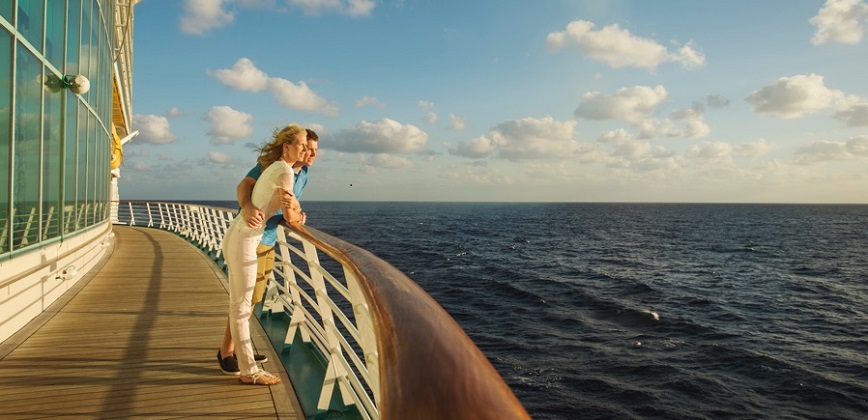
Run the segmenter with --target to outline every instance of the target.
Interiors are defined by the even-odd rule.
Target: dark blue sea
[[[807,419],[868,419],[868,205],[616,204],[559,204],[302,202],[311,226],[367,249],[409,275],[451,314],[491,361],[535,419],[707,419],[730,418]]]

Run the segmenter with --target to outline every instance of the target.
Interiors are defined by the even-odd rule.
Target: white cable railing
[[[296,337],[315,347],[326,366],[316,405],[317,413],[326,413],[337,388],[344,406],[354,406],[364,419],[417,418],[530,418],[500,376],[458,325],[432,298],[401,272],[365,250],[312,228],[284,225],[279,229],[273,276],[268,282],[262,308],[263,316],[284,316],[288,318],[283,348],[275,349],[282,354],[291,348]],[[224,268],[220,246],[224,233],[237,212],[229,209],[193,204],[158,202],[122,202],[118,208],[118,224],[152,227],[174,232],[195,244]]]

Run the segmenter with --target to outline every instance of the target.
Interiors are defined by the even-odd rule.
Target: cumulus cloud
[[[864,102],[859,103],[846,104],[834,113],[832,117],[844,122],[849,126],[856,127],[864,127],[868,126],[868,103]]]
[[[240,139],[250,136],[253,132],[252,123],[254,118],[251,114],[235,110],[227,106],[214,106],[205,115],[204,120],[207,121],[210,127],[207,133],[212,144],[220,145],[231,144]]]
[[[387,169],[404,169],[413,167],[413,164],[408,159],[398,156],[383,154],[378,154],[367,160],[366,165]]]
[[[164,116],[150,114],[140,115],[134,115],[132,123],[134,130],[139,130],[139,136],[135,139],[139,142],[143,142],[153,144],[165,144],[172,143],[176,140],[176,136],[172,133],[168,119]]]
[[[222,165],[234,165],[234,158],[231,156],[223,153],[212,151],[207,153],[206,159],[206,163]]]
[[[205,72],[210,76],[216,79],[229,88],[238,91],[261,92],[267,90],[269,78],[266,73],[258,69],[252,61],[246,58],[241,58],[229,69],[209,70]]]
[[[860,43],[865,32],[868,21],[868,4],[863,0],[828,0],[815,16],[808,21],[817,28],[811,40],[812,45],[819,45],[829,42],[833,42],[849,44],[855,44]]]
[[[705,58],[703,54],[695,49],[691,41],[686,43],[673,52],[669,50],[664,46],[653,40],[636,36],[616,24],[606,26],[599,30],[594,30],[594,23],[582,20],[569,22],[564,31],[550,33],[547,37],[547,49],[553,52],[569,47],[578,48],[582,53],[595,60],[603,62],[614,68],[632,67],[653,70],[660,65],[667,62],[678,62],[685,68],[702,67],[705,63]]]
[[[336,105],[329,103],[314,92],[305,82],[301,81],[296,84],[283,78],[270,77],[264,72],[257,68],[253,62],[246,58],[241,58],[230,69],[208,70],[207,74],[216,79],[231,89],[256,93],[266,91],[270,92],[280,104],[287,108],[320,113],[332,117],[337,115],[339,110]]]
[[[653,113],[655,107],[664,102],[669,95],[663,86],[659,85],[653,88],[646,86],[638,86],[620,89],[611,95],[604,95],[599,92],[587,92],[582,95],[582,101],[574,113],[575,117],[596,120],[614,119],[631,123],[638,123],[650,117]]]
[[[830,89],[824,85],[824,77],[814,74],[808,75],[798,75],[791,77],[782,77],[770,85],[761,88],[752,92],[745,100],[753,106],[755,112],[764,115],[774,115],[787,119],[792,119],[816,112],[832,106],[837,102],[843,101],[847,98],[841,91]]]
[[[449,115],[450,124],[450,128],[456,131],[463,131],[466,127],[466,123],[465,119],[452,114]]]
[[[475,158],[484,157],[492,154],[496,157],[509,160],[564,159],[575,158],[589,151],[573,140],[576,121],[558,121],[549,116],[541,119],[529,118],[504,122],[491,129],[484,135],[459,144],[455,146],[447,145],[447,150],[454,155]]]
[[[179,27],[182,32],[192,35],[203,35],[210,31],[219,29],[232,23],[238,10],[245,8],[265,10],[282,13],[288,10],[287,6],[301,9],[306,15],[321,15],[327,13],[336,13],[356,17],[370,16],[377,3],[372,0],[285,0],[279,3],[274,0],[184,0],[184,14],[180,19]]]
[[[375,2],[371,0],[286,0],[287,4],[300,8],[305,14],[312,15],[318,15],[329,12],[335,12],[351,16],[366,16],[370,15],[375,6]]]
[[[849,160],[856,158],[868,158],[868,135],[853,137],[843,142],[823,141],[815,142],[797,149],[795,153],[794,162],[800,165],[809,165],[822,162]]]
[[[729,99],[719,95],[706,95],[705,102],[709,107],[719,109],[727,107],[730,103]]]
[[[702,144],[697,144],[691,145],[685,153],[685,157],[694,159],[717,160],[726,159],[730,158],[733,153],[734,148],[731,144],[724,142],[707,142]]]
[[[759,141],[737,145],[736,144],[734,151],[736,155],[744,157],[760,157],[768,154],[774,149],[774,145],[763,139],[757,140]]]
[[[184,4],[184,14],[180,19],[180,30],[185,33],[193,35],[202,35],[212,30],[221,28],[233,22],[235,17],[233,12],[225,11],[225,7],[231,3],[230,0],[186,0]]]
[[[373,106],[382,107],[382,105],[376,97],[369,96],[365,96],[355,101],[355,107],[362,107],[370,105]]]
[[[328,148],[339,151],[353,153],[418,153],[423,151],[427,144],[428,134],[412,124],[402,124],[394,120],[385,118],[377,121],[362,121],[353,128],[339,131],[329,140]]]

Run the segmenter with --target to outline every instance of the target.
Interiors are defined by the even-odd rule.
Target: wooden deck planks
[[[192,245],[170,233],[153,229],[115,226],[115,246],[101,269],[81,281],[78,293],[71,292],[10,339],[0,345],[0,418],[50,418],[68,416],[83,418],[231,418],[304,418],[288,378],[279,363],[267,362],[265,368],[281,375],[285,383],[274,387],[241,385],[236,378],[221,373],[216,361],[216,354],[226,323],[228,301],[224,277],[213,262]],[[279,360],[258,324],[254,321],[251,328],[257,350],[273,361]]]

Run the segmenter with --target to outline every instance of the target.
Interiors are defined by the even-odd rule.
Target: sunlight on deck
[[[278,362],[278,356],[269,345],[258,323],[252,323],[255,347],[272,361],[263,365],[267,370],[280,372],[284,383],[274,387],[241,385],[235,377],[222,374],[216,362],[216,354],[226,323],[228,300],[223,272],[193,245],[170,233],[154,229],[115,226],[114,249],[99,270],[82,279],[77,287],[53,305],[43,314],[0,345],[0,417],[29,418],[68,416],[111,418],[145,417],[151,418],[200,417],[228,419],[235,418],[302,418],[301,410],[288,378]]]

